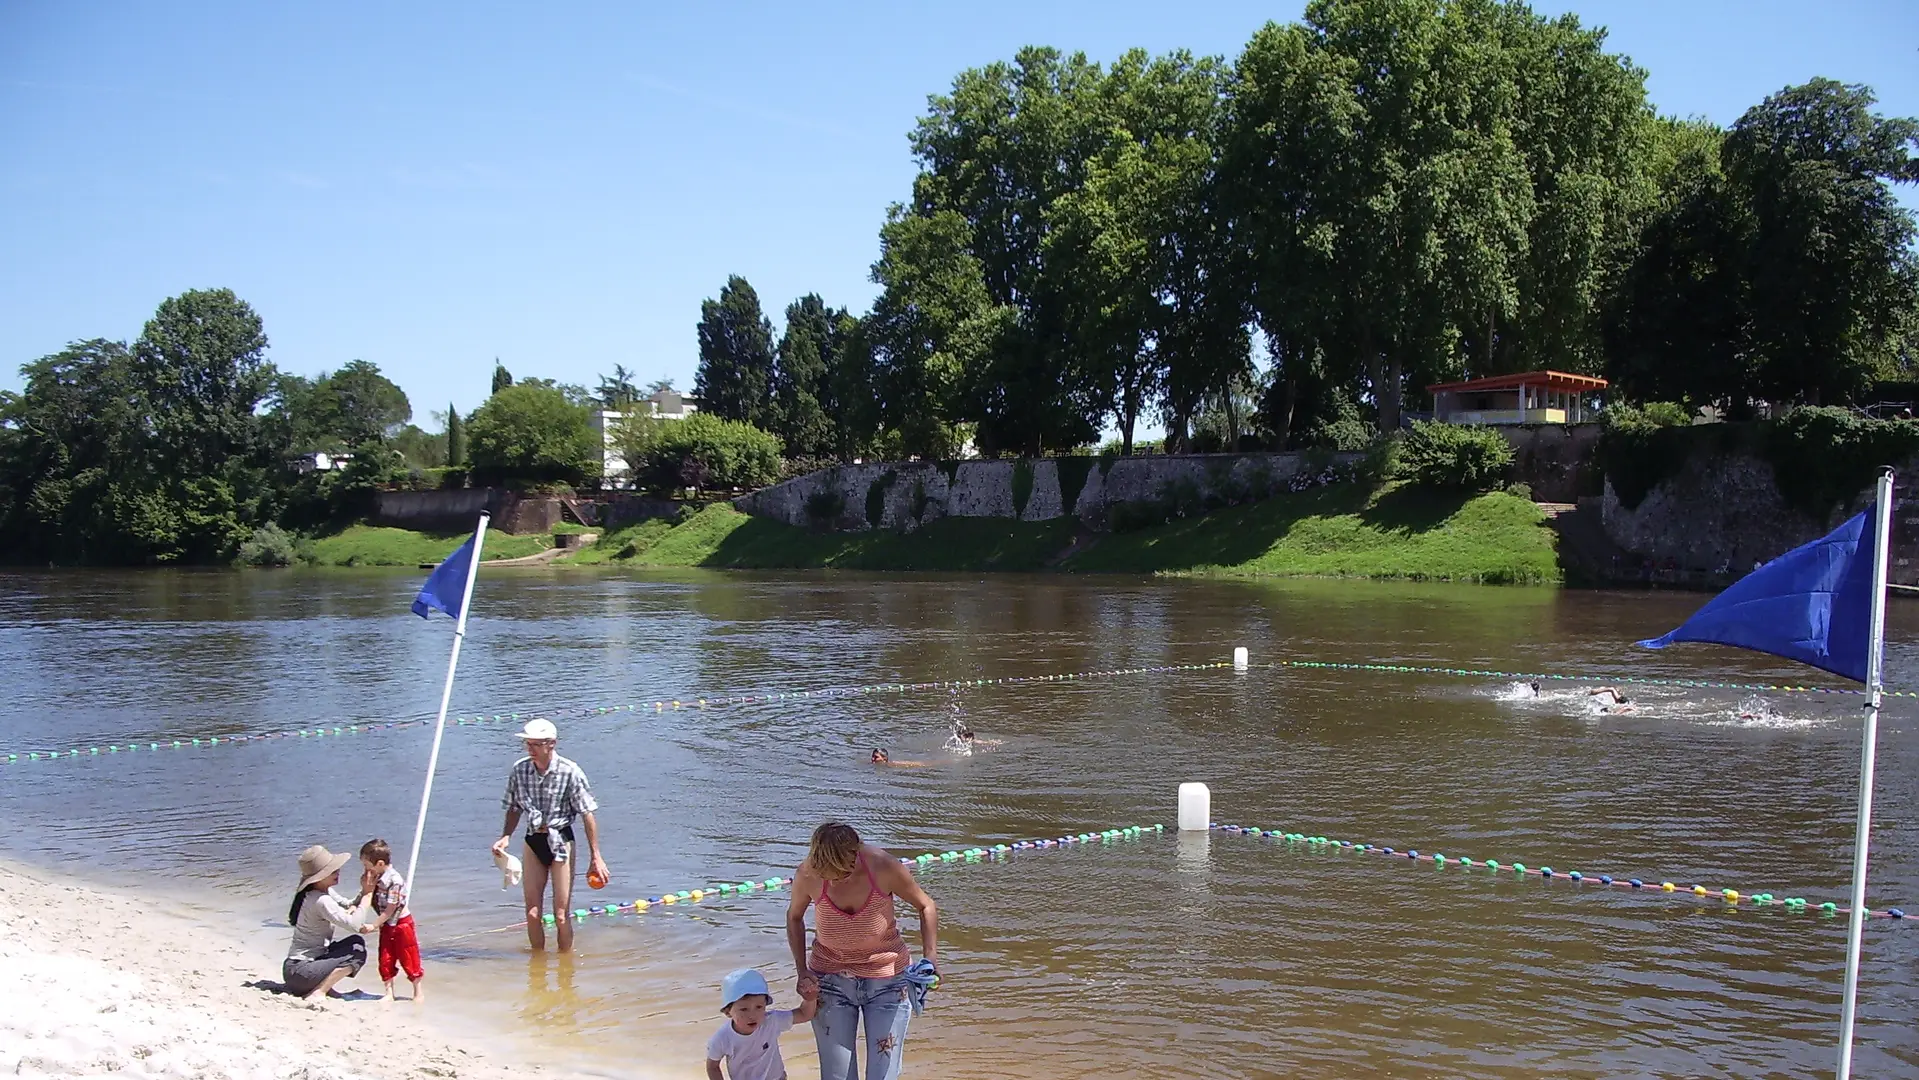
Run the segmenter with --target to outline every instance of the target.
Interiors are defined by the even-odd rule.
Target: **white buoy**
[[[1207,832],[1210,827],[1210,791],[1206,784],[1197,782],[1187,782],[1178,785],[1178,825],[1181,832]]]
[[[1248,670],[1249,660],[1248,648],[1242,646],[1234,648],[1233,659],[1233,664],[1235,672],[1244,672]]]

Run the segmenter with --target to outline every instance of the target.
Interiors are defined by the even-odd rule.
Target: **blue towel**
[[[916,962],[904,972],[903,977],[909,982],[909,996],[914,1017],[924,1012],[928,992],[938,986],[939,977],[933,963],[923,958]]]

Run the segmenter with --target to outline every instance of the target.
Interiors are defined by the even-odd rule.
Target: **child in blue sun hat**
[[[798,1023],[811,1022],[819,1008],[817,992],[806,999],[794,1010],[771,1009],[772,996],[766,980],[757,970],[746,968],[730,972],[722,982],[722,1012],[729,1018],[710,1038],[706,1050],[706,1075],[712,1080],[787,1080],[778,1040],[780,1035]],[[727,1069],[723,1079],[721,1068],[723,1061]]]

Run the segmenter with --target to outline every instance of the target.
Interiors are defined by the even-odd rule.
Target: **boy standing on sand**
[[[519,735],[528,754],[513,765],[502,802],[506,814],[501,836],[491,847],[496,856],[506,854],[516,826],[526,819],[522,883],[529,943],[534,951],[544,951],[543,907],[547,883],[551,879],[558,950],[567,953],[572,947],[571,899],[577,862],[574,823],[582,824],[590,856],[589,881],[602,884],[611,877],[600,851],[595,801],[586,775],[576,763],[557,754],[557,729],[550,721],[538,718],[528,721]]]
[[[400,970],[405,971],[412,985],[414,1003],[423,1001],[423,971],[415,924],[407,905],[407,883],[392,865],[390,846],[382,839],[375,838],[362,846],[360,856],[364,869],[363,880],[371,889],[379,930],[379,970],[385,985],[385,1000],[394,1001],[394,982]]]
[[[771,994],[765,978],[755,969],[745,968],[730,973],[722,983],[723,1014],[729,1019],[708,1040],[705,1063],[708,1080],[788,1080],[778,1044],[779,1036],[797,1024],[811,1021],[817,1012],[819,1000],[817,990],[794,1010],[770,1010]],[[721,1065],[726,1065],[726,1077],[722,1078]]]

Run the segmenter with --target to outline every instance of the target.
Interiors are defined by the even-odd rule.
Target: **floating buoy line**
[[[1216,670],[1233,666],[1228,662],[1094,670],[1060,674],[905,683],[889,683],[726,696],[666,699],[610,705],[451,717],[448,722],[458,727],[520,722],[534,716],[572,717],[721,708],[795,701],[835,700],[868,696],[983,687],[1083,681],[1124,676]],[[0,763],[15,764],[106,755],[152,753],[289,739],[319,739],[433,725],[431,719],[411,719],[385,722],[343,724],[249,734],[186,736],[63,749],[10,752],[0,757]]]
[[[1523,863],[1422,852],[1416,849],[1398,850],[1391,847],[1244,825],[1211,823],[1212,832],[1275,840],[1288,845],[1404,860],[1408,865],[1423,863],[1442,871],[1454,866],[1468,874],[1479,872],[1484,876],[1530,877],[1575,887],[1596,886],[1692,900],[1718,900],[1724,905],[1774,906],[1788,913],[1815,913],[1824,917],[1849,913],[1849,907],[1829,902],[1815,903],[1799,896],[1777,896],[1770,892],[1743,893],[1731,888],[1714,889],[1700,884],[1680,885],[1672,881],[1558,870],[1544,864],[1532,868]],[[1899,907],[1863,910],[1868,917],[1903,921],[1907,914]]]
[[[804,701],[840,700],[868,696],[1032,684],[1075,682],[1138,675],[1211,671],[1234,667],[1245,670],[1242,654],[1238,662],[1144,666],[1045,675],[876,684],[724,696],[668,699],[535,711],[466,715],[450,718],[455,727],[513,723],[538,715],[569,717],[672,712]],[[1321,670],[1538,681],[1602,682],[1631,685],[1791,694],[1799,693],[1864,696],[1864,689],[1803,684],[1750,683],[1555,672],[1531,672],[1396,664],[1282,660],[1252,666],[1267,670]],[[0,765],[214,747],[287,739],[316,739],[428,726],[431,719],[410,719],[384,722],[339,724],[248,734],[185,736],[81,747],[10,752],[0,756]],[[1885,697],[1919,699],[1919,691],[1885,690]]]
[[[918,872],[943,866],[1003,862],[1015,853],[1040,851],[1086,844],[1108,844],[1163,833],[1163,824],[1118,827],[1092,832],[1063,835],[1055,838],[1031,839],[901,857],[901,861]],[[792,877],[774,877],[765,879],[711,884],[639,898],[625,904],[603,904],[574,908],[571,913],[574,922],[596,917],[641,914],[653,909],[778,891],[792,885]],[[508,925],[443,939],[443,943],[523,928],[523,920]],[[543,915],[543,923],[551,927],[557,922],[554,912]]]

